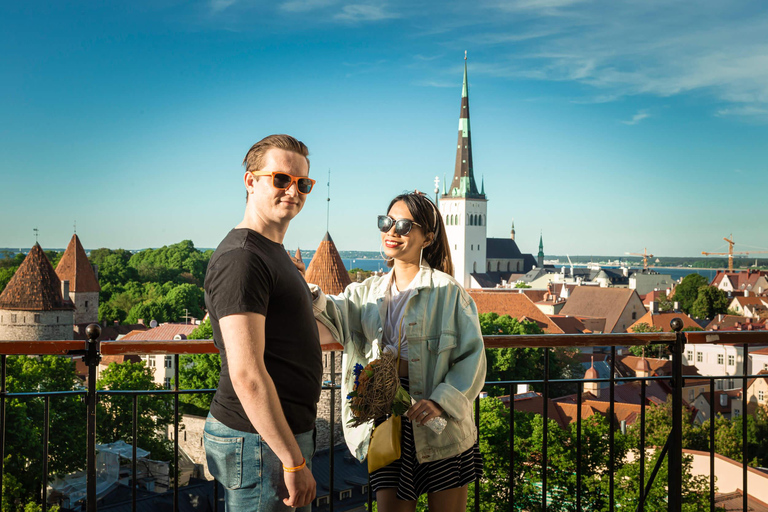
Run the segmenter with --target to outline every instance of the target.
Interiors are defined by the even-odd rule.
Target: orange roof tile
[[[673,330],[670,325],[671,320],[675,318],[680,318],[683,322],[683,327],[691,327],[702,328],[699,324],[694,321],[691,317],[684,313],[678,312],[653,313],[649,311],[643,316],[631,325],[630,325],[627,332],[633,332],[633,328],[641,323],[645,323],[653,327],[661,328],[663,332],[672,332]]]
[[[61,283],[51,264],[40,246],[36,243],[17,270],[0,296],[0,309],[30,311],[73,310],[74,306],[68,297],[62,299]]]
[[[318,285],[323,292],[330,295],[340,295],[351,282],[349,275],[342,261],[338,251],[329,233],[326,233],[314,255],[306,271],[305,278],[307,282]]]
[[[100,292],[100,287],[97,278],[77,235],[75,234],[70,241],[63,255],[56,268],[56,272],[60,280],[68,280],[70,284],[70,291],[75,292]]]
[[[570,316],[554,315],[550,315],[549,317],[565,334],[577,334],[585,332],[585,326],[578,318]]]
[[[561,315],[596,317],[605,318],[605,332],[613,332],[624,310],[633,298],[641,302],[635,290],[626,288],[606,288],[594,286],[577,286],[571,293],[565,305],[560,312]]]
[[[162,341],[173,340],[176,335],[188,336],[197,326],[195,325],[171,323],[166,323],[158,326],[158,327],[146,330],[133,330],[120,339],[122,340],[131,341]]]
[[[545,333],[552,334],[560,334],[565,333],[559,326],[543,313],[526,294],[511,290],[491,291],[471,289],[467,291],[475,302],[479,313],[495,313],[501,316],[508,315],[519,320],[524,318],[534,321],[540,325]]]

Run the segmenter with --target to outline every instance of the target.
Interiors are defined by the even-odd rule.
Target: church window
[[[85,308],[88,308],[88,301],[85,301]]]
[[[34,322],[36,323],[40,323],[41,319],[41,315],[39,314],[34,314]]]

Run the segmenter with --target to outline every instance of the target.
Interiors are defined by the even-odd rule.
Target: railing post
[[[99,324],[91,324],[86,327],[86,353],[83,359],[88,368],[88,375],[86,401],[87,415],[87,455],[86,478],[86,512],[96,512],[97,508],[96,499],[96,371],[101,358],[98,339],[102,333]]]
[[[683,323],[680,318],[675,318],[669,323],[676,334],[676,339],[669,347],[672,354],[672,427],[670,437],[670,446],[668,458],[668,503],[670,512],[682,512],[682,471],[683,427],[682,420],[683,398],[683,371],[682,356],[686,340],[685,335],[682,331]]]

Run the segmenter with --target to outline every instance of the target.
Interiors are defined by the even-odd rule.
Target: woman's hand
[[[440,416],[443,411],[439,404],[431,400],[423,399],[414,404],[406,413],[406,417],[413,423],[423,424],[433,418]]]

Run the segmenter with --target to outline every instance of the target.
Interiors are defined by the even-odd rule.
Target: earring
[[[383,243],[381,243],[380,246],[380,254],[383,260],[389,262],[394,260],[394,258],[388,258],[384,255],[383,250]]]

